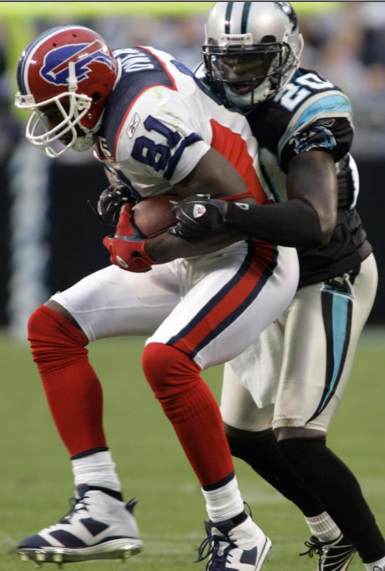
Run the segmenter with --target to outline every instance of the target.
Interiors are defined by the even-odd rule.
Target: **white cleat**
[[[271,541],[253,521],[248,515],[246,520],[236,526],[232,520],[217,523],[209,522],[205,523],[207,537],[202,543],[198,551],[198,562],[208,559],[206,571],[260,571],[271,550]],[[246,548],[242,547],[246,542],[252,546]]]
[[[80,486],[77,491],[77,497],[74,501],[71,511],[56,524],[42,530],[37,534],[27,537],[18,544],[17,551],[21,559],[34,561],[39,565],[51,562],[61,567],[62,563],[92,560],[109,559],[125,559],[140,552],[143,545],[139,535],[139,530],[132,512],[136,503],[133,499],[127,504],[105,489],[86,486]]]

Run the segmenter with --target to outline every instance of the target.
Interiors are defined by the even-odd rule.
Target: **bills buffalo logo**
[[[71,44],[54,49],[47,53],[44,59],[44,64],[40,71],[40,75],[48,82],[57,85],[68,85],[69,69],[69,62],[75,63],[75,71],[78,82],[82,82],[83,80],[87,79],[91,70],[89,66],[94,62],[98,62],[112,69],[113,65],[110,56],[103,52],[103,45],[98,39],[88,44]]]

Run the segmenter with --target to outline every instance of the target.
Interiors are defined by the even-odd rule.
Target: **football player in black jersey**
[[[297,296],[283,316],[263,333],[258,344],[226,366],[222,402],[222,412],[233,455],[242,459],[303,511],[312,536],[306,544],[310,555],[320,555],[318,571],[346,571],[357,549],[368,571],[385,571],[385,541],[355,477],[346,465],[326,445],[326,434],[346,384],[359,337],[372,307],[377,287],[376,264],[356,207],[359,185],[358,170],[350,152],[353,136],[352,111],[349,99],[340,89],[314,71],[299,67],[303,44],[294,9],[288,2],[217,2],[210,12],[206,28],[206,42],[203,48],[204,80],[226,105],[245,113],[260,146],[260,169],[269,191],[281,201],[266,207],[212,200],[207,196],[190,197],[175,207],[179,222],[173,231],[190,240],[225,226],[239,230],[253,237],[298,248],[301,273]]]

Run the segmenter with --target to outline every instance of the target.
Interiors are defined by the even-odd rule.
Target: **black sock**
[[[364,562],[373,562],[385,556],[385,542],[372,513],[363,496],[360,486],[352,472],[348,468],[331,450],[327,448],[325,439],[291,439],[278,442],[279,448],[300,475],[317,493],[327,511],[346,536],[351,540]]]
[[[301,478],[297,476],[286,458],[281,454],[272,430],[267,430],[263,432],[249,432],[226,426],[226,431],[232,455],[243,460],[248,464],[265,480],[269,483],[285,497],[291,501],[308,517],[313,517],[325,511],[325,509],[319,500],[311,492]]]
[[[88,491],[100,491],[120,501],[123,501],[123,497],[122,493],[111,489],[100,486],[97,486],[85,484],[80,484],[80,485],[76,487],[77,493],[79,497],[81,497]]]

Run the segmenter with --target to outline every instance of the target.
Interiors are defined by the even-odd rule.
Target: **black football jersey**
[[[324,150],[332,155],[336,164],[338,183],[338,217],[336,229],[328,245],[321,248],[298,248],[300,267],[300,286],[310,285],[344,273],[357,271],[361,263],[373,250],[367,240],[356,206],[359,190],[359,178],[356,164],[350,152],[353,137],[352,108],[348,97],[336,86],[313,71],[300,68],[288,84],[275,98],[253,108],[248,115],[249,124],[259,143],[261,168],[267,185],[277,200],[286,200],[286,174],[289,161],[296,155],[309,150]]]
[[[289,162],[295,155],[312,150],[324,150],[332,155],[336,164],[338,183],[338,222],[330,243],[322,248],[298,248],[300,267],[300,286],[310,285],[345,273],[358,271],[361,263],[373,250],[367,240],[356,206],[359,190],[359,178],[356,164],[350,152],[353,137],[352,108],[348,97],[336,86],[312,70],[300,68],[286,86],[275,98],[255,106],[247,115],[248,121],[260,147],[260,165],[264,180],[271,194],[279,201],[286,200],[286,175]],[[202,77],[202,66],[197,69],[198,76]]]

